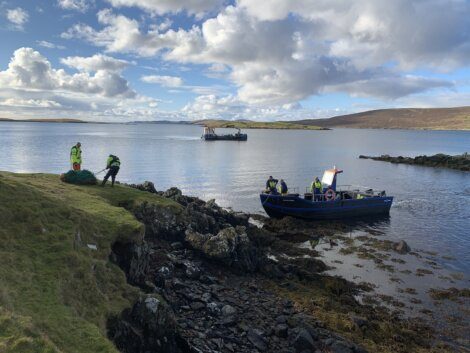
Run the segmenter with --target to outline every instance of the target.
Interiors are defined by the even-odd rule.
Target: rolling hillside
[[[470,106],[468,107],[446,108],[427,108],[421,109],[417,108],[401,109],[388,109],[376,110],[347,115],[338,116],[327,119],[309,119],[293,122],[299,124],[312,125],[330,128],[338,127],[359,128],[390,129],[418,129],[441,130],[470,130]]]

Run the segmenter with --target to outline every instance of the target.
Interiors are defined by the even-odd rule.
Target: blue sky
[[[468,105],[470,96],[470,2],[462,0],[398,0],[394,1],[360,0],[348,2],[337,0],[280,0],[270,1],[240,0],[229,2],[222,0],[51,0],[25,1],[0,0],[0,117],[53,117],[111,121],[148,120],[184,120],[209,118],[271,120],[288,120],[326,117],[372,109],[402,107],[442,107]]]

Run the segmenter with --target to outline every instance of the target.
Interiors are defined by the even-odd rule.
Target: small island
[[[375,156],[370,156],[360,155],[359,158],[362,159],[370,159],[378,161],[382,161],[400,164],[420,165],[424,166],[446,168],[454,169],[464,171],[470,171],[470,156],[467,152],[461,155],[457,155],[453,156],[444,154],[437,154],[430,156],[423,155],[415,157],[404,157],[402,156],[392,157],[388,155]]]
[[[287,130],[285,129],[298,130],[331,130],[330,128],[322,127],[314,125],[307,125],[291,122],[282,122],[280,121],[270,122],[240,121],[214,120],[200,120],[193,123],[197,125],[201,125],[213,128],[224,128],[247,129],[280,129]]]

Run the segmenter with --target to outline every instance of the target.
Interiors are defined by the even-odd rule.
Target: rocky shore
[[[470,155],[466,154],[452,156],[444,154],[438,154],[431,156],[425,156],[425,155],[414,157],[404,157],[402,156],[392,157],[388,155],[383,155],[374,157],[370,156],[360,155],[359,158],[362,159],[370,159],[378,161],[383,161],[388,162],[415,165],[419,165],[433,167],[437,167],[454,169],[464,171],[470,171]]]
[[[379,228],[330,222],[304,222],[289,218],[279,220],[223,209],[214,202],[186,196],[174,187],[162,193],[150,183],[129,186],[118,184],[113,187],[79,186],[61,182],[57,175],[0,173],[0,328],[0,351],[12,353],[42,352],[55,353],[98,352],[103,353],[176,352],[347,352],[466,352],[469,321],[465,315],[470,299],[466,274],[443,268],[443,262],[453,262],[451,254],[431,254],[409,246],[398,238],[381,238]]]
[[[125,271],[129,283],[140,288],[145,294],[130,308],[108,320],[108,335],[120,351],[128,353],[147,352],[289,352],[293,353],[322,352],[338,353],[430,351],[432,330],[420,322],[401,318],[398,314],[381,306],[361,304],[356,299],[360,292],[370,290],[366,285],[356,285],[341,278],[322,274],[328,267],[315,257],[315,251],[294,246],[291,240],[319,241],[326,233],[302,222],[286,219],[278,221],[222,209],[213,201],[205,202],[197,198],[185,196],[176,187],[163,192],[157,191],[151,182],[132,187],[176,201],[182,207],[177,210],[144,203],[133,210],[137,219],[145,225],[145,241],[141,244],[130,242],[115,242],[111,259]]]

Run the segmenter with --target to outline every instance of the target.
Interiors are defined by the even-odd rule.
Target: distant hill
[[[470,107],[458,107],[456,108],[420,108],[398,109],[385,109],[368,111],[360,113],[338,116],[326,119],[311,119],[296,121],[294,123],[305,125],[313,125],[330,128],[338,127],[359,128],[390,129],[418,129],[441,130],[470,130]]]

